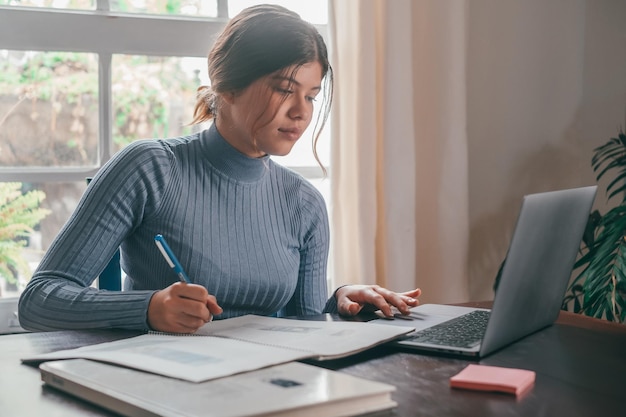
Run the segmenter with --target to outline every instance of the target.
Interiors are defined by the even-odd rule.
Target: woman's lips
[[[285,135],[291,140],[295,140],[299,139],[302,134],[301,130],[297,128],[279,128],[278,131]]]

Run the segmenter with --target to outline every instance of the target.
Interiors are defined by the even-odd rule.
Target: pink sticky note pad
[[[535,381],[535,372],[528,370],[474,364],[470,364],[460,372],[450,378],[450,387],[474,390],[503,392],[520,396],[529,390],[533,385]]]

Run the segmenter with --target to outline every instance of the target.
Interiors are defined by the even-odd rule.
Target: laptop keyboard
[[[477,310],[420,331],[407,339],[413,342],[422,342],[437,345],[470,348],[477,345],[481,341],[485,331],[490,312],[486,310]]]

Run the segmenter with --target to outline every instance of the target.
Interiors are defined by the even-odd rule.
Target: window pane
[[[228,12],[230,17],[232,17],[239,13],[243,9],[256,4],[275,4],[283,6],[299,14],[302,19],[314,24],[328,24],[328,0],[270,0],[266,1],[250,0],[228,0]]]
[[[93,166],[97,163],[98,129],[97,56],[93,54],[79,53],[16,51],[0,50],[0,167],[48,167]]]
[[[189,15],[196,16],[217,17],[217,0],[118,0],[116,1],[111,1],[111,10],[116,11],[132,13],[160,14],[175,15]]]
[[[4,297],[18,295],[27,283],[48,247],[77,205],[86,188],[86,184],[82,182],[74,183],[0,183],[0,296]],[[19,225],[26,226],[33,229],[24,233],[25,228]],[[29,210],[34,210],[31,214],[23,215]],[[38,213],[38,209],[42,209],[46,212]],[[37,220],[40,213],[44,218]]]
[[[112,64],[113,136],[116,151],[134,140],[149,138],[164,138],[189,134],[195,128],[189,125],[192,119],[197,89],[200,85],[208,85],[206,65],[206,58],[149,57],[143,56],[114,55]]]
[[[18,6],[39,7],[43,8],[64,9],[94,10],[95,8],[96,0],[0,0],[0,5]]]

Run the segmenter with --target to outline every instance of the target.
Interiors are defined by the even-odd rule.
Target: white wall
[[[470,0],[469,5],[468,60],[467,64],[470,210],[470,256],[469,264],[470,298],[474,300],[492,299],[493,280],[506,251],[523,194],[548,190],[594,184],[595,180],[590,165],[592,149],[616,135],[620,127],[626,127],[626,0]],[[606,196],[600,187],[596,206],[604,211]]]

